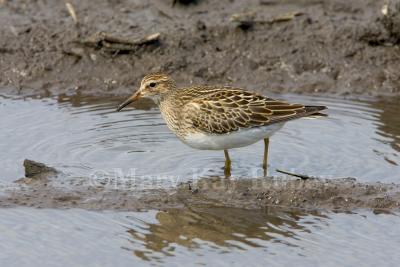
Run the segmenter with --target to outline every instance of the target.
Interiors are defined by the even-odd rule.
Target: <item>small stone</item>
[[[29,178],[33,178],[37,176],[38,175],[46,173],[53,173],[53,174],[57,173],[57,170],[51,167],[49,167],[42,163],[33,161],[34,160],[25,159],[23,164],[25,169],[25,177]]]

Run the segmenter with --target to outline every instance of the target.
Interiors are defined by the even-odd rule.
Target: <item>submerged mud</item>
[[[291,92],[323,92],[337,94],[390,95],[399,94],[400,82],[397,75],[400,71],[399,40],[398,1],[355,0],[350,2],[341,0],[303,1],[292,0],[280,1],[133,1],[125,0],[119,1],[103,0],[93,3],[86,1],[69,1],[70,5],[66,6],[64,1],[6,1],[0,1],[0,86],[8,88],[6,93],[53,95],[61,94],[116,95],[128,94],[135,88],[143,75],[155,71],[167,71],[183,86],[191,83],[230,84],[260,91]]]
[[[250,209],[262,209],[272,207],[278,207],[287,209],[349,211],[356,209],[372,209],[378,211],[400,210],[400,185],[376,183],[367,184],[358,182],[353,178],[331,179],[310,179],[306,180],[274,177],[239,179],[233,179],[217,177],[211,178],[202,178],[189,183],[184,183],[175,188],[139,190],[133,186],[129,187],[120,185],[112,187],[105,184],[91,184],[85,183],[90,179],[85,177],[71,179],[67,184],[59,183],[59,180],[66,180],[61,172],[54,172],[52,168],[44,167],[43,171],[31,177],[17,180],[15,186],[4,187],[0,196],[0,207],[28,206],[40,208],[80,208],[92,210],[131,210],[135,211],[153,209],[181,208],[187,206],[209,206],[230,207]]]

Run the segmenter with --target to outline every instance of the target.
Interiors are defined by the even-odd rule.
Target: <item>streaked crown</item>
[[[176,83],[171,77],[164,73],[154,73],[152,74],[146,75],[142,80],[140,88],[141,93],[145,96],[152,96],[167,93],[172,90],[176,89]]]

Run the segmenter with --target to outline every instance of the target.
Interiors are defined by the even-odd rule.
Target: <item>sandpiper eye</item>
[[[148,85],[151,87],[155,87],[156,85],[156,83],[154,82],[152,82]]]

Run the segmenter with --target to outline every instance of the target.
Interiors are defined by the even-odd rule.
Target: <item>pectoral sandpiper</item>
[[[277,100],[238,88],[223,86],[193,86],[182,88],[178,88],[174,80],[166,74],[156,73],[144,77],[138,90],[118,107],[117,112],[141,97],[151,98],[159,107],[168,127],[184,143],[196,149],[209,150],[224,150],[225,158],[225,175],[230,176],[231,161],[228,153],[228,149],[247,146],[263,139],[265,144],[263,163],[263,167],[266,173],[268,155],[269,137],[282,127],[285,122],[307,116],[313,115],[326,108],[325,106],[307,106],[300,104],[293,104],[283,101]]]

